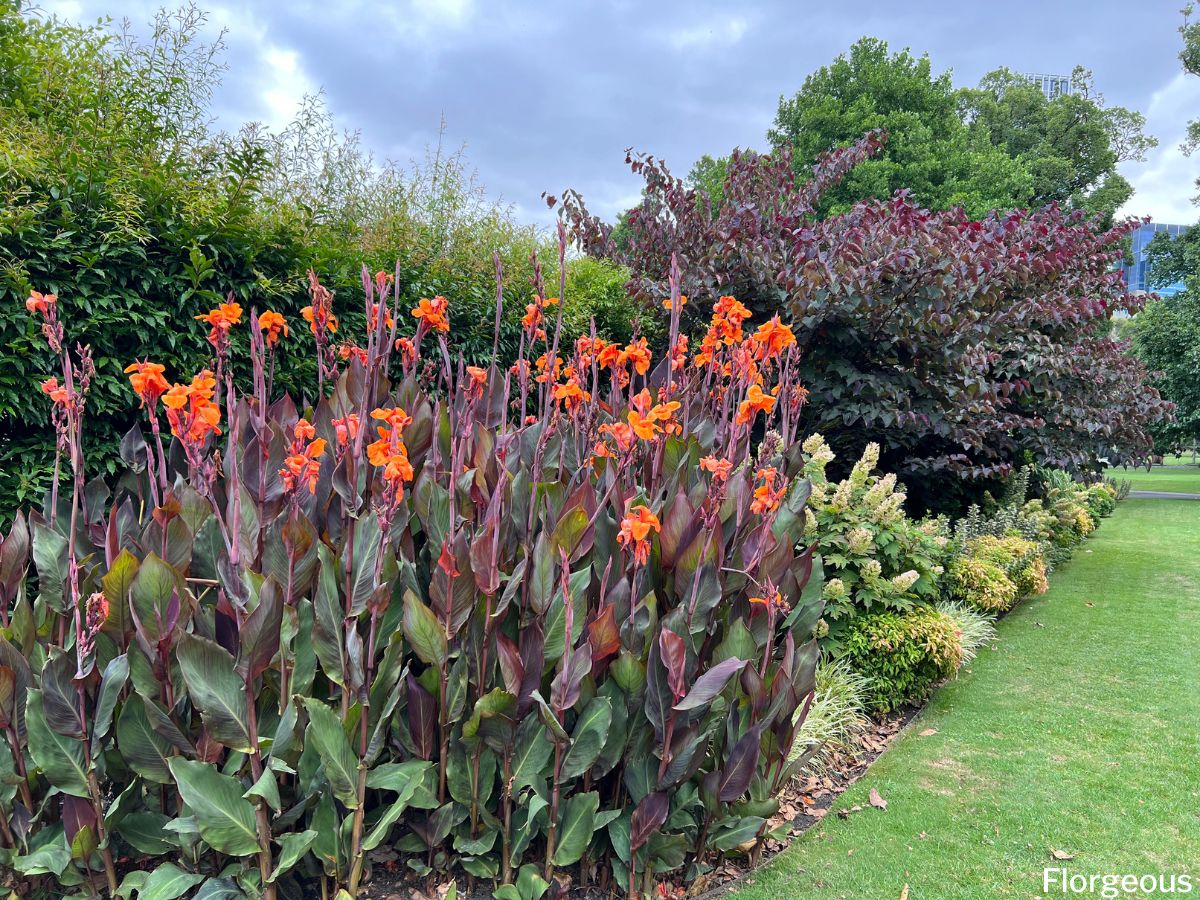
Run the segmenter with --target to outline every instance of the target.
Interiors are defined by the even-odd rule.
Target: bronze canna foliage
[[[685,299],[672,290],[671,354],[655,364],[643,342],[613,346],[591,333],[566,343],[540,283],[526,312],[523,354],[512,370],[473,369],[452,358],[451,306],[441,297],[404,311],[388,276],[365,277],[366,347],[343,342],[330,296],[313,277],[307,330],[227,303],[205,315],[214,364],[187,384],[171,385],[153,362],[129,366],[150,430],[126,435],[118,480],[87,479],[82,460],[89,350],[68,351],[52,298],[34,303],[64,376],[46,389],[59,431],[63,490],[15,522],[0,551],[0,863],[24,878],[109,891],[196,889],[202,897],[272,896],[288,881],[356,892],[377,849],[387,849],[418,875],[469,875],[504,899],[533,900],[562,880],[640,895],[667,871],[695,880],[727,854],[758,852],[780,787],[804,760],[788,761],[814,685],[821,586],[809,584],[813,556],[802,540],[809,489],[795,432],[801,402],[791,330],[774,320],[752,331],[741,303],[721,297],[702,346],[690,357],[678,323]],[[271,394],[276,343],[315,337],[321,381],[311,401]],[[252,387],[235,390],[229,334],[250,327]]]

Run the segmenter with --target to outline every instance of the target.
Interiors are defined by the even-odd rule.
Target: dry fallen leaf
[[[926,737],[931,736],[937,733],[937,729],[931,728],[927,728],[920,732],[920,737]]]
[[[1053,859],[1060,861],[1070,860],[1074,859],[1074,854],[1051,848],[1050,852]]]
[[[909,896],[909,886],[906,882],[900,895],[900,900],[908,900]]]
[[[887,802],[874,787],[869,791],[869,801],[871,806],[881,810],[886,810],[887,806]]]
[[[1089,608],[1094,608],[1095,604],[1094,603],[1089,601],[1085,603],[1085,606]]]

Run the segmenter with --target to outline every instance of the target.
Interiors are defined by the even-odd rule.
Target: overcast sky
[[[302,96],[322,89],[338,126],[362,132],[363,141],[376,155],[403,162],[421,156],[445,119],[447,142],[463,145],[483,184],[529,221],[548,222],[540,194],[576,187],[596,211],[611,215],[637,199],[638,182],[622,164],[628,146],[663,156],[680,175],[702,154],[720,155],[736,146],[762,148],[780,96],[796,92],[806,76],[867,34],[930,56],[936,72],[951,69],[956,85],[974,85],[991,68],[1066,74],[1078,63],[1094,70],[1097,88],[1109,102],[1142,111],[1160,144],[1145,161],[1122,168],[1137,190],[1125,212],[1189,224],[1200,214],[1190,201],[1200,169],[1200,154],[1188,159],[1178,150],[1186,119],[1200,117],[1200,78],[1183,75],[1178,59],[1181,0],[1035,0],[983,3],[970,0],[855,0],[851,2],[633,2],[629,0],[524,0],[350,0],[261,0],[240,4],[201,1],[214,33],[225,27],[229,70],[216,103],[220,124],[228,129],[253,119],[277,126],[290,121]],[[84,23],[108,15],[142,27],[161,3],[126,0],[40,0],[41,9]]]

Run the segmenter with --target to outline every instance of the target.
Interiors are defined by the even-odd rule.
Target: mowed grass
[[[793,897],[900,898],[907,884],[909,899],[1064,897],[1057,887],[1043,893],[1043,867],[1060,867],[1082,875],[1184,873],[1200,877],[1200,543],[1200,502],[1146,499],[1125,501],[1071,562],[1053,574],[1050,593],[1027,602],[999,624],[999,640],[954,681],[941,689],[900,738],[834,806],[864,808],[843,820],[833,813],[737,890],[739,900],[780,900]],[[888,802],[886,810],[871,809],[867,798],[872,787]],[[1052,850],[1074,858],[1055,861]]]
[[[1190,493],[1200,494],[1200,467],[1187,465],[1178,468],[1157,466],[1148,472],[1144,468],[1114,469],[1107,470],[1106,476],[1119,480],[1131,481],[1133,490]]]

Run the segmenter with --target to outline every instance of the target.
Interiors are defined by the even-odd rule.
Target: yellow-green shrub
[[[867,702],[877,711],[888,712],[906,703],[923,699],[937,683],[954,674],[962,661],[961,635],[954,618],[932,607],[920,606],[903,613],[886,612],[856,617],[848,626],[843,647],[843,657],[851,667],[872,679]]]
[[[969,554],[1000,566],[1017,588],[1018,598],[1042,594],[1048,589],[1046,566],[1038,544],[1015,533],[1001,537],[983,536],[972,541],[968,548]]]
[[[1018,598],[1018,588],[1002,567],[993,562],[967,555],[954,559],[948,568],[949,596],[979,610],[995,613],[1004,611],[1012,607]]]

